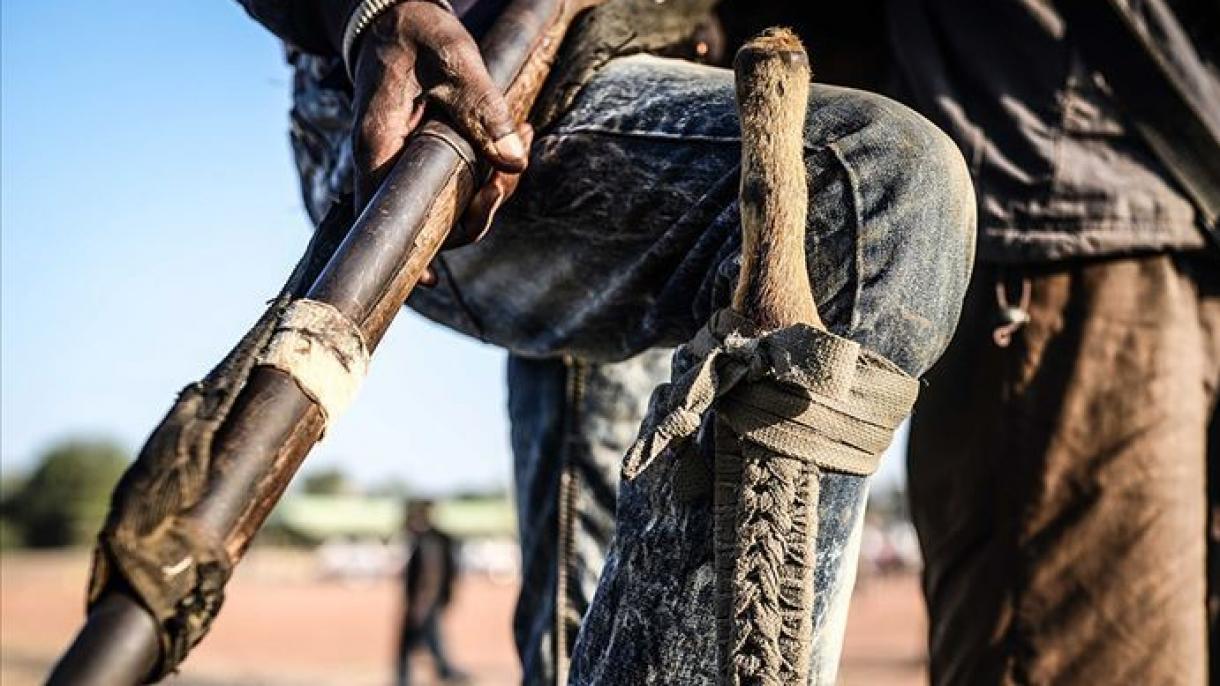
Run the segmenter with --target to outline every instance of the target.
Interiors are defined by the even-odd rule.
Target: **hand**
[[[501,204],[514,191],[521,172],[526,168],[532,129],[514,126],[506,101],[490,78],[475,41],[452,13],[427,0],[407,0],[382,13],[362,35],[354,67],[356,124],[353,143],[357,207],[364,207],[401,151],[407,138],[421,121],[427,101],[437,104],[494,170],[487,184],[476,193],[462,222],[464,229],[454,242],[475,240],[484,234]]]

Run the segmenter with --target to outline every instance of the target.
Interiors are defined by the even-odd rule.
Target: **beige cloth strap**
[[[362,334],[358,326],[331,305],[316,300],[300,299],[290,304],[279,321],[268,345],[259,357],[258,364],[274,368],[292,376],[303,392],[318,405],[325,416],[327,427],[348,407],[366,374],[370,356]]]
[[[865,476],[873,473],[894,432],[914,404],[919,383],[889,362],[847,339],[800,324],[760,335],[749,321],[724,309],[676,355],[673,381],[658,388],[641,432],[624,462],[624,479],[633,479],[663,454],[684,455],[673,475],[675,493],[697,491],[690,454],[684,447],[714,412],[714,455],[711,486],[717,642],[720,683],[795,686],[809,684],[819,629],[813,623],[821,471],[826,470]]]
[[[624,462],[623,478],[634,479],[666,450],[692,439],[712,406],[723,408],[722,416],[735,433],[775,453],[815,464],[821,468],[863,475],[871,474],[898,425],[909,413],[918,392],[918,382],[885,359],[861,348],[856,342],[801,324],[754,337],[752,324],[730,310],[720,310],[688,345],[686,351],[700,360],[669,383],[657,388],[647,419]]]

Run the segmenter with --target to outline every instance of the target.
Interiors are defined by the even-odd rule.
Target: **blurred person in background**
[[[1216,649],[1219,423],[1216,410],[1220,373],[1220,263],[1216,246],[1220,153],[1220,5],[1213,0],[893,0],[887,7],[897,75],[905,98],[954,137],[970,165],[978,198],[979,231],[976,269],[960,326],[948,351],[929,375],[915,412],[910,443],[908,492],[926,563],[923,582],[930,619],[930,670],[933,684],[1206,684],[1209,620]]]
[[[446,652],[442,634],[442,621],[451,600],[458,572],[457,545],[451,537],[436,528],[432,520],[433,503],[428,500],[413,500],[408,503],[405,524],[408,553],[403,573],[404,608],[396,666],[397,685],[405,686],[410,682],[410,654],[421,647],[426,648],[431,654],[438,677],[448,682],[463,682],[468,679],[463,672],[454,667]]]

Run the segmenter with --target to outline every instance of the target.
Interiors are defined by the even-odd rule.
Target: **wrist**
[[[359,0],[353,4],[343,25],[339,43],[340,52],[350,78],[354,78],[359,43],[374,23],[384,15],[395,10],[408,2],[417,1],[425,1],[439,6],[454,14],[454,9],[448,0]]]

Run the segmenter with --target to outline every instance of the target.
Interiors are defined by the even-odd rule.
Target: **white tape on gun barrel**
[[[275,368],[291,376],[305,394],[317,404],[325,416],[328,428],[351,403],[367,372],[370,355],[359,327],[331,305],[310,299],[299,299],[290,304],[281,318],[267,347],[259,357],[258,364]]]

